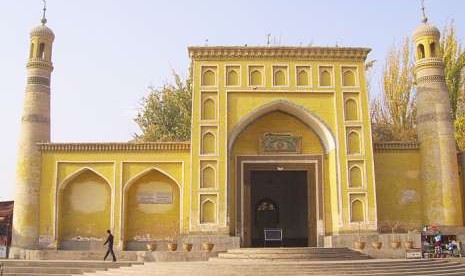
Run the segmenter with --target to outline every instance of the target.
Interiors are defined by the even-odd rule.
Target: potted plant
[[[183,249],[188,252],[190,252],[192,250],[193,246],[193,245],[191,242],[190,244],[189,235],[187,235],[186,238],[183,243]]]
[[[366,244],[365,242],[361,240],[361,221],[358,221],[358,235],[357,233],[358,238],[357,241],[354,242],[354,248],[358,250],[362,250],[364,249]]]
[[[391,229],[391,247],[392,249],[396,249],[400,248],[401,243],[397,234],[396,235],[397,228],[398,230],[399,224],[396,222],[392,224]]]
[[[148,251],[152,252],[156,250],[156,245],[155,241],[151,240],[150,234],[144,234],[141,240],[145,240],[146,242],[146,247]],[[135,239],[138,240],[140,240],[140,238]]]
[[[378,227],[378,229],[377,233],[376,238],[375,240],[371,242],[371,244],[373,248],[378,250],[382,247],[382,243],[379,239],[380,232],[381,234],[382,232],[382,227],[380,227],[382,226]]]
[[[413,229],[409,229],[407,233],[407,239],[404,243],[404,248],[407,249],[412,249],[413,247],[413,240],[411,236],[412,232],[417,232]]]
[[[211,251],[213,250],[214,246],[214,244],[212,242],[212,234],[211,232],[207,232],[207,240],[202,242],[202,247],[204,251],[212,252]]]
[[[172,233],[173,231],[173,236],[168,237],[167,240],[167,246],[169,251],[176,251],[177,249],[177,235],[178,231],[177,226],[176,224],[172,224],[175,226],[171,227],[170,226]]]

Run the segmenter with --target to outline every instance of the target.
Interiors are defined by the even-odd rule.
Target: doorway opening
[[[264,247],[264,228],[278,228],[283,230],[283,246],[308,246],[308,196],[307,171],[268,171],[252,170],[250,175],[251,191],[251,214],[252,246]]]

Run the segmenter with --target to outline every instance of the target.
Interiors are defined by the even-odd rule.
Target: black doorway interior
[[[264,246],[264,228],[281,228],[283,231],[283,246],[287,246],[291,247],[308,245],[308,210],[307,171],[264,171],[256,170],[251,172],[251,192],[252,246],[260,247]],[[268,243],[267,246],[280,246],[280,243]]]

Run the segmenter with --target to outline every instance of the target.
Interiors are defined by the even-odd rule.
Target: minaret
[[[437,28],[429,24],[423,8],[423,19],[421,24],[416,30],[413,37],[415,45],[415,76],[417,87],[417,126],[421,157],[421,176],[423,188],[423,195],[424,223],[429,225],[434,224],[441,226],[463,226],[461,190],[459,183],[456,142],[454,136],[454,129],[451,118],[451,111],[448,90],[445,81],[444,65],[439,48],[440,33]]]
[[[30,33],[30,48],[27,66],[27,80],[21,120],[21,129],[17,159],[16,188],[14,201],[13,234],[12,246],[16,248],[29,249],[34,249],[38,247],[39,233],[39,200],[41,169],[41,155],[35,143],[50,141],[50,79],[53,68],[51,59],[54,34],[51,29],[46,26],[45,9],[44,5],[42,24],[32,29]]]

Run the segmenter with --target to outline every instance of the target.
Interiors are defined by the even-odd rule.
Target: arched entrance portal
[[[284,246],[322,246],[325,227],[325,220],[330,218],[324,218],[324,199],[323,186],[325,181],[330,182],[328,175],[328,170],[322,168],[335,165],[335,144],[333,136],[329,130],[320,120],[301,108],[285,101],[279,101],[262,107],[243,119],[233,128],[228,142],[230,155],[229,164],[230,175],[229,180],[230,201],[235,210],[230,210],[230,217],[234,219],[234,233],[241,236],[243,246],[263,246],[263,228],[268,225],[283,229]],[[264,143],[264,136],[269,135],[284,136],[290,141],[300,141],[298,146],[290,150],[287,145],[278,144],[269,150]],[[271,206],[270,202],[276,210],[259,210],[261,202],[266,199],[270,201],[264,205]],[[274,222],[270,216],[277,216]]]

